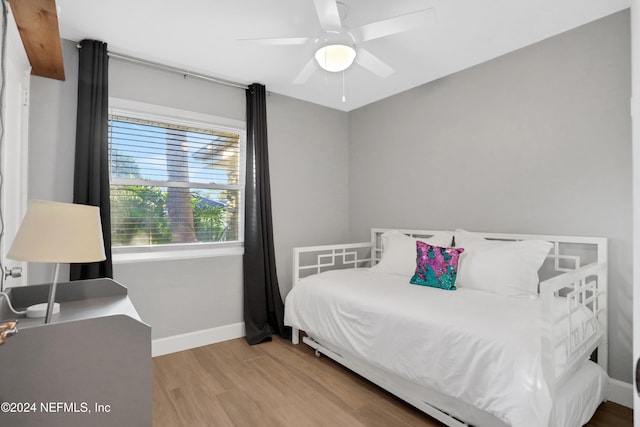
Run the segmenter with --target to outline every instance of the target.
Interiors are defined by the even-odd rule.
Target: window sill
[[[144,262],[166,261],[188,259],[207,258],[223,256],[239,256],[244,254],[244,250],[243,246],[225,246],[227,247],[213,248],[183,249],[179,250],[151,251],[139,251],[135,252],[119,253],[115,251],[112,255],[112,260],[113,264],[124,264]]]

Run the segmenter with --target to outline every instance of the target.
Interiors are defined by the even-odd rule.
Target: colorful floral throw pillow
[[[414,274],[410,281],[411,284],[427,286],[449,290],[456,290],[455,284],[457,273],[459,256],[465,250],[462,248],[447,248],[430,245],[420,241],[416,241],[417,257],[417,266]]]

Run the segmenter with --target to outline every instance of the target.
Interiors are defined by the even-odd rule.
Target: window
[[[112,246],[117,254],[117,248],[150,248],[163,249],[208,247],[225,242],[241,243],[242,239],[244,174],[243,169],[244,143],[244,129],[217,125],[213,122],[184,119],[190,113],[180,112],[180,116],[155,114],[111,107],[109,117],[109,134],[110,183]],[[202,119],[202,115],[192,114]]]

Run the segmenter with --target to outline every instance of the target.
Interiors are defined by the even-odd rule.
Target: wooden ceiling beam
[[[32,75],[51,78],[61,80],[65,80],[64,68],[62,51],[55,0],[9,0],[12,12],[30,63],[32,67]]]

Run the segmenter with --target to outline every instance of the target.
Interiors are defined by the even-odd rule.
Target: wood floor
[[[433,427],[443,425],[325,357],[316,358],[312,349],[303,344],[295,346],[277,337],[271,342],[249,347],[243,338],[154,358],[153,365],[153,418],[155,427],[189,427],[204,426],[226,427],[283,426],[302,427],[311,426],[392,427],[414,426]],[[587,426],[592,427],[632,427],[632,410],[612,403],[604,403]]]

